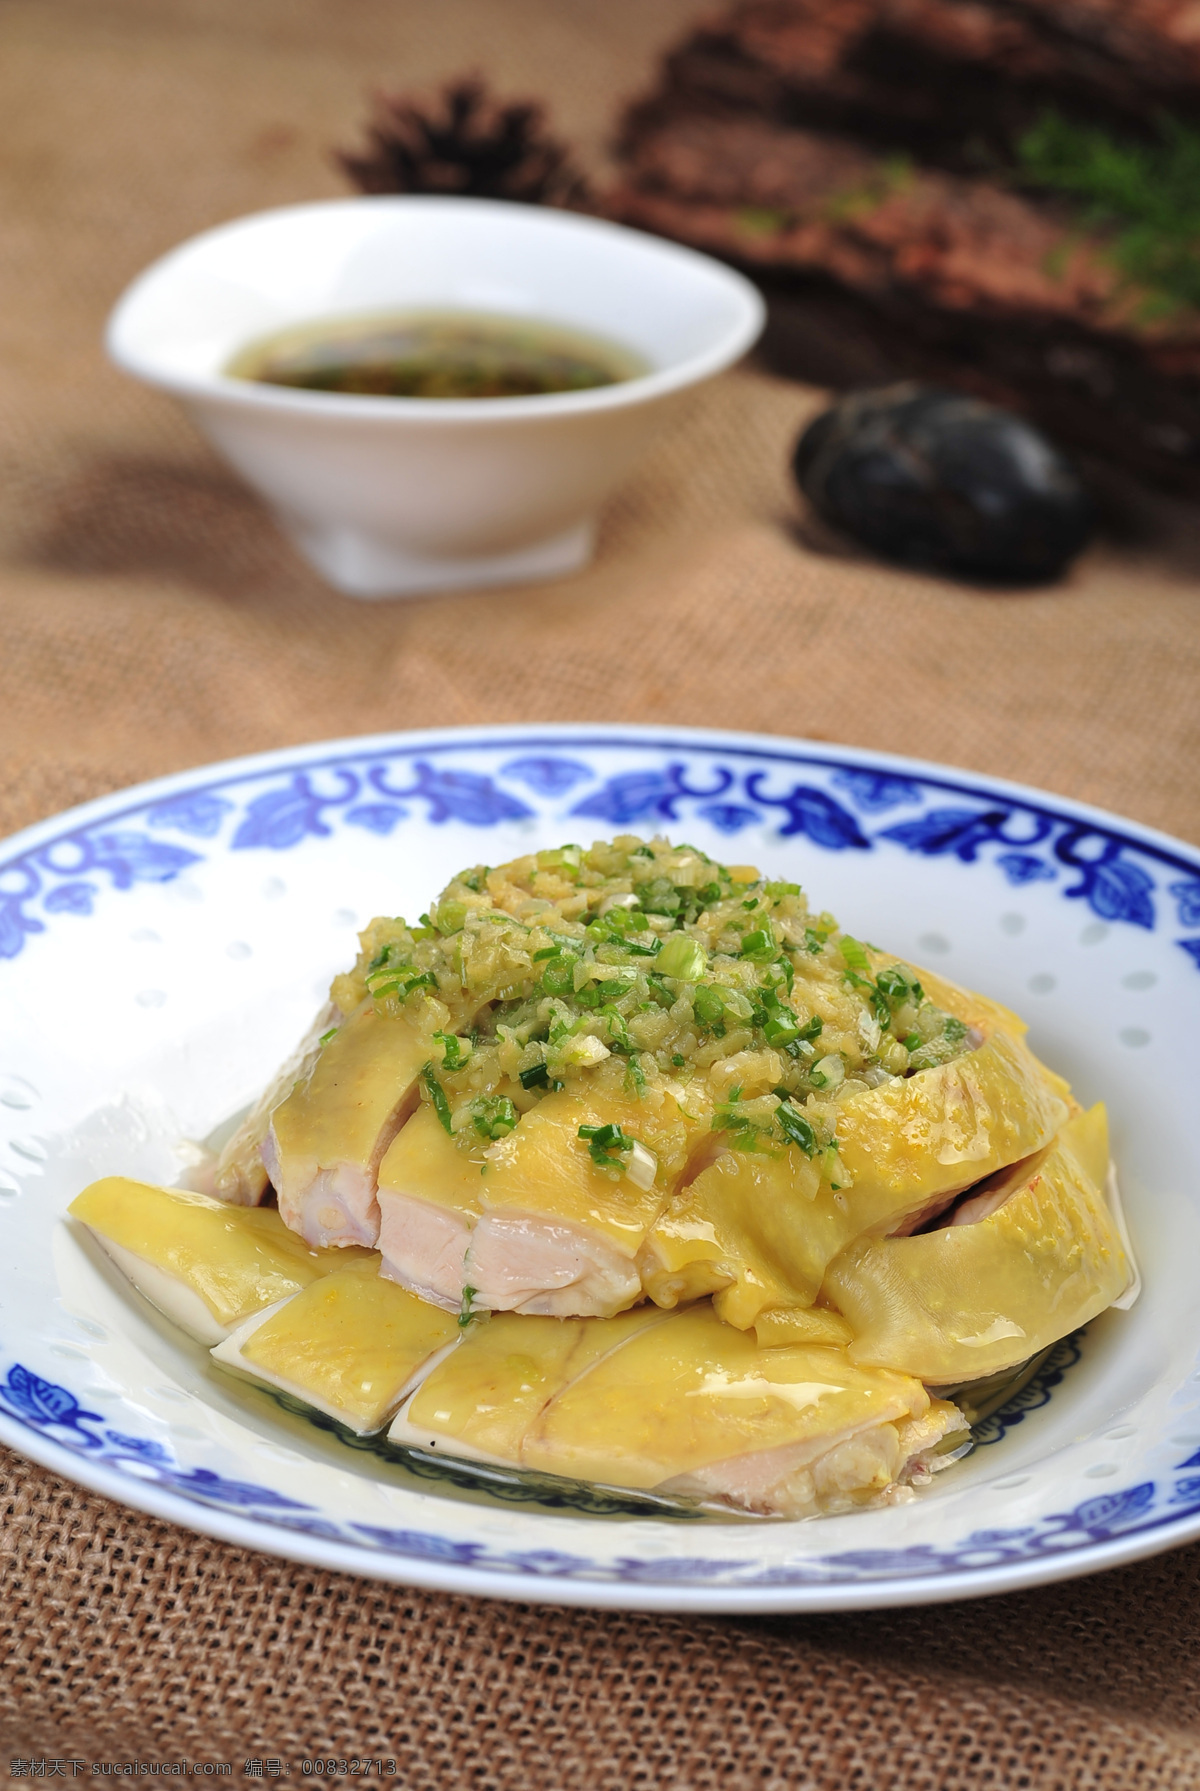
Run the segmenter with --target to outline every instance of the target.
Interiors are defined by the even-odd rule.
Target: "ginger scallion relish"
[[[386,1018],[424,1003],[436,1047],[421,1080],[421,1095],[462,1148],[481,1154],[515,1127],[521,1116],[554,1089],[620,1093],[656,1108],[668,1091],[687,1116],[723,1134],[722,1144],[743,1151],[798,1149],[811,1158],[835,1149],[838,1104],[867,1089],[951,1061],[980,1042],[962,1021],[942,1011],[926,995],[917,972],[842,931],[830,913],[813,913],[797,883],[763,878],[753,867],[720,865],[694,847],[624,835],[586,848],[570,845],[459,873],[417,923],[378,917],[362,932],[357,963],[333,982],[332,996],[345,1017],[369,1001]]]

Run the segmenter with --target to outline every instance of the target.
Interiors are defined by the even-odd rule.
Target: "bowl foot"
[[[472,556],[430,555],[413,552],[352,527],[306,528],[293,518],[280,518],[282,527],[304,556],[326,581],[344,594],[365,599],[384,599],[550,579],[573,573],[588,563],[594,550],[595,524],[591,519],[565,532],[513,551]]]

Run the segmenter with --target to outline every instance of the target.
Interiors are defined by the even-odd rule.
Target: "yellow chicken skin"
[[[917,974],[926,993],[938,1008],[963,1022],[981,1039],[985,1040],[997,1032],[1005,1033],[1012,1039],[1024,1042],[1028,1029],[1027,1023],[1007,1006],[977,991],[966,989],[925,968],[919,968]],[[1069,1083],[1039,1060],[1034,1058],[1040,1077],[1073,1113],[1079,1110],[1072,1097]],[[876,971],[887,963],[884,954],[872,949],[868,955]]]
[[[636,1255],[684,1167],[691,1130],[670,1093],[658,1090],[644,1098],[560,1091],[545,1096],[506,1136],[474,1152],[447,1133],[433,1108],[424,1106],[400,1132],[379,1169],[379,1194],[384,1274],[443,1306],[561,1316],[610,1316],[642,1298]],[[602,1134],[607,1127],[630,1148],[623,1149],[580,1136],[581,1129]]]
[[[457,1340],[457,1321],[378,1276],[378,1258],[348,1264],[299,1293],[270,1314],[239,1329],[212,1353],[217,1361],[294,1394],[363,1435],[380,1430],[433,1356]]]
[[[1069,1120],[1051,1146],[985,1182],[954,1214],[950,1225],[918,1236],[864,1239],[852,1245],[830,1266],[823,1293],[845,1316],[856,1335],[847,1352],[851,1362],[908,1372],[934,1385],[969,1381],[1019,1364],[1111,1305],[1126,1288],[1131,1271],[1101,1189],[1108,1158],[1103,1107]]]
[[[375,1245],[380,1225],[375,1183],[379,1164],[397,1131],[418,1101],[418,1077],[433,1048],[433,1036],[445,1012],[429,1001],[393,1019],[368,1006],[355,1013],[323,1046],[308,1077],[274,1110],[263,1154],[284,1222],[314,1246]]]
[[[162,1188],[123,1177],[108,1177],[89,1185],[67,1210],[90,1229],[107,1252],[152,1303],[206,1344],[217,1342],[244,1319],[346,1264],[345,1252],[312,1250],[270,1208],[236,1208],[201,1194]]]
[[[869,1089],[840,1103],[836,1112],[836,1164],[810,1160],[794,1145],[774,1150],[728,1150],[676,1195],[652,1229],[638,1259],[646,1294],[664,1307],[711,1294],[722,1318],[740,1328],[751,1327],[768,1308],[807,1307],[815,1300],[828,1266],[850,1242],[866,1233],[885,1231],[948,1200],[965,1187],[1045,1144],[1066,1117],[1067,1107],[1020,1039],[998,1030],[978,1049],[952,1062]]]
[[[998,1005],[929,977],[940,1007],[914,970],[841,931],[832,915],[812,910],[798,885],[714,862],[693,847],[624,836],[585,849],[571,845],[461,872],[415,925],[379,916],[362,932],[356,965],[332,983],[331,1000],[347,1022],[325,1043],[306,1081],[277,1106],[263,1152],[285,1219],[315,1245],[382,1240],[389,1275],[435,1301],[556,1316],[614,1314],[648,1292],[666,1305],[712,1292],[732,1323],[752,1326],[759,1311],[811,1305],[828,1261],[860,1232],[910,1229],[973,1181],[1047,1143],[1066,1113],[1060,1091],[1022,1045],[1019,1022]],[[612,1139],[589,1167],[579,1140],[580,1122]],[[436,1134],[438,1125],[481,1171],[479,1185]],[[376,1168],[393,1138],[384,1184],[385,1221],[376,1196]],[[666,1121],[682,1126],[682,1142],[662,1137]]]
[[[678,1194],[650,1231],[638,1259],[642,1283],[648,1297],[668,1309],[712,1293],[719,1315],[738,1328],[750,1328],[765,1309],[812,1306],[829,1263],[858,1231],[848,1215],[846,1198],[823,1181],[819,1169],[796,1148],[787,1146],[772,1155],[728,1150]]]
[[[307,1082],[330,1029],[338,1024],[341,1017],[335,1004],[329,1001],[320,1011],[300,1043],[282,1065],[225,1144],[215,1160],[193,1185],[230,1204],[257,1205],[264,1198],[270,1184],[262,1153],[273,1111],[288,1097],[299,1083]]]
[[[997,1027],[975,1051],[910,1077],[894,1079],[842,1103],[837,1113],[837,1149],[846,1174],[849,1237],[866,1232],[885,1232],[1049,1143],[1069,1115],[1063,1096],[1021,1038]]]
[[[849,1324],[841,1314],[827,1307],[816,1306],[805,1308],[767,1308],[759,1313],[753,1326],[758,1343],[765,1348],[797,1343],[844,1348],[852,1342],[854,1334]]]
[[[519,1460],[525,1435],[551,1401],[598,1360],[643,1331],[666,1322],[667,1314],[645,1306],[609,1319],[571,1320],[501,1313],[467,1326],[461,1345],[437,1365],[434,1387],[420,1390],[389,1434],[392,1439],[449,1453],[507,1461]]]
[[[799,1346],[763,1349],[751,1337],[724,1324],[706,1303],[676,1313],[628,1313],[615,1319],[558,1322],[498,1317],[484,1323],[427,1376],[390,1434],[395,1439],[491,1456],[530,1468],[607,1484],[691,1496],[759,1513],[797,1517],[874,1501],[894,1490],[912,1459],[962,1427],[960,1415],[908,1376],[856,1368],[840,1349]]]

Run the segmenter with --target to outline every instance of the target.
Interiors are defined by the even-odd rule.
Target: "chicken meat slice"
[[[276,1073],[212,1162],[211,1157],[196,1184],[201,1190],[229,1203],[254,1206],[261,1202],[270,1185],[262,1150],[273,1112],[299,1084],[308,1080],[320,1052],[322,1040],[342,1017],[334,1002],[328,1002],[319,1012],[302,1039]]]
[[[894,1078],[837,1105],[837,1148],[845,1173],[849,1217],[857,1232],[890,1232],[912,1214],[951,1196],[1048,1144],[1069,1117],[1069,1088],[1033,1055],[1024,1040],[1025,1025],[992,1004],[963,994],[966,1010],[979,1016],[974,1025],[983,1038],[975,1049],[947,1063],[904,1078]],[[936,994],[950,1004],[959,992],[939,983]],[[1005,1024],[993,1019],[988,1009],[1005,1016]]]
[[[1022,1023],[997,1004],[932,978],[938,1000],[973,1026],[980,1041],[975,1049],[947,1063],[881,1083],[835,1104],[838,1168],[832,1175],[794,1146],[763,1154],[728,1148],[679,1189],[647,1236],[639,1261],[645,1292],[666,1307],[711,1293],[721,1317],[741,1328],[753,1326],[763,1311],[811,1306],[830,1262],[857,1238],[893,1231],[949,1204],[964,1188],[1047,1145],[1068,1116],[1066,1085],[1040,1064],[1024,1043]]]
[[[379,1173],[380,1243],[386,1276],[445,1306],[556,1316],[609,1316],[642,1300],[637,1254],[684,1167],[690,1133],[673,1097],[664,1091],[640,1099],[558,1092],[546,1096],[502,1139],[475,1158],[445,1132],[431,1108],[423,1107],[398,1135]],[[601,1162],[579,1129],[612,1127],[641,1150],[613,1148],[612,1158]]]
[[[322,1047],[308,1075],[273,1111],[261,1152],[285,1223],[315,1247],[355,1245],[373,1247],[379,1236],[379,1209],[376,1196],[378,1168],[390,1144],[419,1101],[419,1074],[435,1050],[434,1034],[444,1022],[445,1009],[430,1000],[395,1018],[381,1016],[370,1003],[357,1010]]]
[[[418,1401],[415,1393],[388,1431],[390,1441],[466,1458],[509,1463],[520,1462],[523,1439],[550,1402],[586,1370],[636,1336],[668,1321],[670,1314],[645,1306],[606,1319],[568,1320],[511,1313],[495,1315],[467,1326],[458,1348],[436,1364],[437,1379],[431,1397]]]
[[[675,1313],[643,1309],[606,1320],[550,1321],[498,1315],[474,1331],[424,1379],[388,1434],[393,1440],[447,1454],[494,1460],[600,1484],[686,1497],[762,1515],[799,1517],[866,1504],[893,1495],[916,1463],[924,1468],[943,1438],[965,1430],[961,1415],[947,1402],[934,1402],[912,1377],[854,1366],[841,1349],[799,1345],[763,1349],[752,1337],[725,1324],[707,1302]]]
[[[202,1343],[215,1344],[253,1314],[295,1293],[321,1277],[346,1266],[346,1252],[313,1249],[284,1225],[272,1208],[237,1208],[199,1193],[158,1187],[122,1177],[108,1177],[91,1184],[72,1203],[68,1213],[86,1227],[117,1266],[152,1304]],[[378,1262],[369,1252],[350,1252]]]
[[[728,1148],[679,1191],[650,1230],[637,1259],[643,1288],[652,1301],[668,1309],[711,1294],[722,1318],[740,1328],[750,1328],[766,1310],[810,1307],[817,1297],[828,1263],[854,1234],[844,1199],[822,1179],[820,1169],[797,1149],[787,1145],[771,1156]]]
[[[294,1396],[362,1436],[379,1431],[426,1371],[458,1340],[457,1321],[379,1276],[377,1257],[348,1262],[343,1255],[343,1268],[244,1324],[211,1353],[218,1363]]]
[[[847,1352],[851,1362],[912,1373],[929,1383],[947,1385],[989,1376],[1026,1360],[1112,1305],[1130,1283],[1131,1267],[1102,1191],[1108,1167],[1107,1127],[1102,1105],[1069,1121],[1051,1145],[983,1182],[940,1228],[915,1236],[863,1239],[852,1245],[830,1265],[823,1292],[847,1319],[856,1335]]]

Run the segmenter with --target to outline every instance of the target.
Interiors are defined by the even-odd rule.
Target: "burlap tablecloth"
[[[1182,509],[1140,499],[1057,590],[992,596],[830,555],[806,544],[786,474],[787,447],[821,396],[746,369],[713,385],[608,510],[595,566],[561,585],[409,603],[355,604],[323,588],[171,405],[108,370],[97,342],[106,309],[147,260],[197,229],[253,208],[342,191],[327,150],[354,137],[368,82],[413,83],[481,67],[505,90],[548,95],[558,123],[597,164],[618,97],[646,82],[654,55],[699,9],[689,0],[9,0],[0,18],[0,604],[4,830],[135,779],[255,748],[394,726],[546,719],[654,720],[758,728],[913,752],[1031,781],[1200,839],[1197,785],[1200,531]],[[1181,1787],[1200,1783],[1200,1549],[1041,1593],[905,1612],[775,1622],[589,1614],[406,1593],[219,1546],[105,1503],[8,1454],[0,1464],[0,1761],[205,1761],[283,1760],[361,1754],[395,1758],[411,1787],[820,1787]]]

